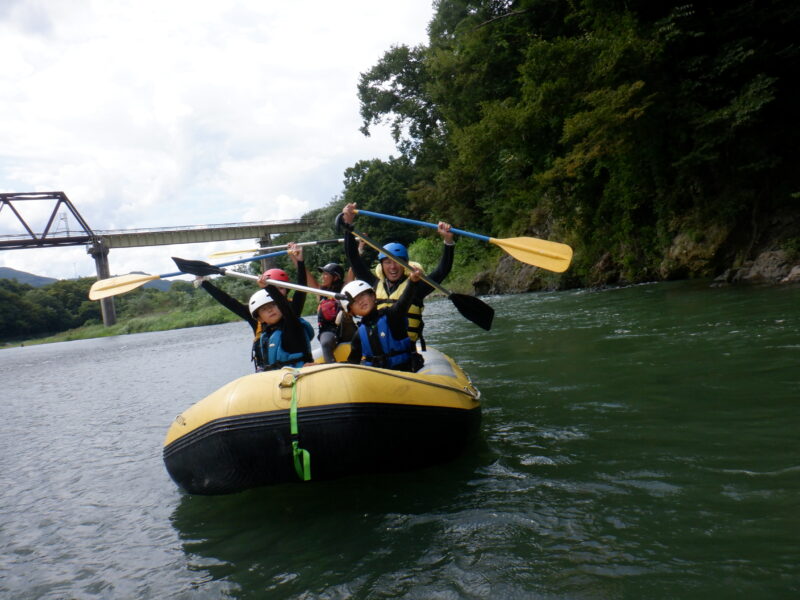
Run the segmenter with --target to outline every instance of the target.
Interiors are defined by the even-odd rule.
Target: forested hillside
[[[797,261],[800,235],[796,141],[800,135],[793,81],[800,70],[800,46],[796,40],[800,17],[800,4],[788,0],[680,2],[582,0],[573,2],[547,0],[491,1],[438,0],[429,29],[429,44],[418,47],[393,46],[361,79],[358,91],[365,135],[379,122],[390,123],[399,154],[389,161],[365,160],[346,171],[343,195],[313,215],[329,219],[345,201],[357,201],[360,207],[429,221],[448,220],[458,227],[499,237],[525,235],[565,242],[576,250],[573,268],[557,278],[502,261],[496,250],[485,273],[474,282],[479,289],[503,291],[503,275],[529,289],[719,275],[727,271],[731,280],[766,250],[784,273]],[[364,219],[359,223],[374,234],[410,242],[421,232]],[[459,248],[485,262],[487,249]]]

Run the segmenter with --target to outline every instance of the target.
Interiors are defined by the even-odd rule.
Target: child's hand
[[[295,242],[289,242],[287,245],[287,251],[288,255],[296,266],[298,262],[303,261],[303,246],[297,246]]]

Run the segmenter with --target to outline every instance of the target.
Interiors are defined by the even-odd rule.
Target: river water
[[[244,323],[0,350],[3,420],[0,432],[0,598],[114,598],[469,598],[798,598],[800,582],[800,288],[710,288],[707,283],[680,282],[595,291],[574,291],[485,298],[496,309],[495,328],[487,334],[462,318],[447,299],[430,303],[426,311],[428,342],[457,359],[484,394],[480,440],[457,461],[418,472],[286,485],[219,497],[193,497],[179,491],[167,475],[160,454],[165,433],[174,416],[227,381],[249,372],[248,326]]]

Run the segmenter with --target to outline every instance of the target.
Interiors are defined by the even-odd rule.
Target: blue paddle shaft
[[[222,268],[233,265],[256,261],[257,260],[269,258],[287,254],[289,252],[285,250],[255,256],[243,259],[239,259],[223,263],[215,264],[213,266]],[[175,277],[186,273],[178,272],[159,275],[160,278]]]
[[[403,223],[436,229],[438,228],[438,224],[429,223],[416,220],[378,213],[366,210],[357,209],[358,214],[362,214],[381,219]],[[491,237],[454,228],[450,228],[451,233],[476,239],[486,242],[491,242]]]

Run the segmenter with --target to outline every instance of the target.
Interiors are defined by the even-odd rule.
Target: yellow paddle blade
[[[246,249],[227,251],[220,251],[209,254],[208,256],[212,258],[227,256],[258,252],[265,249],[259,248],[253,248],[251,249]]]
[[[98,300],[109,297],[122,294],[137,288],[150,281],[160,279],[159,275],[128,274],[126,275],[100,280],[94,283],[90,288],[89,295],[89,300]]]
[[[518,237],[500,239],[490,238],[490,242],[500,247],[517,260],[558,273],[563,272],[569,267],[573,254],[572,248],[565,244],[528,237]]]

